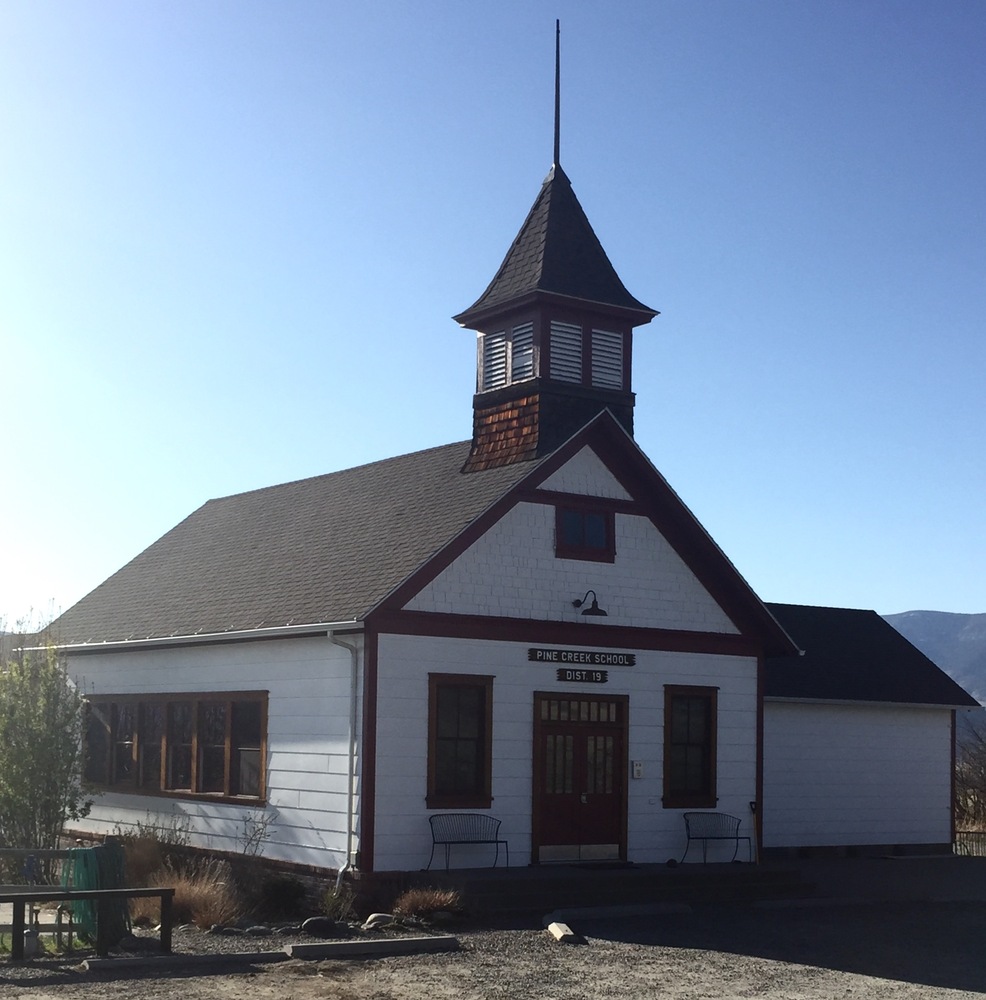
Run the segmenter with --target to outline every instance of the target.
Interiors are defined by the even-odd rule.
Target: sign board
[[[535,662],[582,665],[595,667],[602,666],[634,666],[636,662],[636,655],[632,653],[613,652],[596,650],[592,651],[564,649],[551,649],[532,647],[528,649],[528,660]]]
[[[565,668],[558,668],[556,676],[559,682],[594,683],[608,683],[608,671],[604,670]]]

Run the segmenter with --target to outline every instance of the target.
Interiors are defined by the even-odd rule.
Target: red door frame
[[[621,738],[620,759],[621,771],[618,787],[620,813],[619,820],[619,859],[625,861],[627,857],[628,793],[629,695],[596,694],[592,692],[534,691],[533,704],[532,811],[531,864],[539,864],[539,850],[543,845],[541,840],[543,797],[538,797],[545,765],[544,761],[540,704],[542,699],[577,701],[592,701],[614,703],[620,707],[619,733]],[[611,724],[605,724],[608,732],[612,732]],[[580,721],[579,726],[587,725]]]

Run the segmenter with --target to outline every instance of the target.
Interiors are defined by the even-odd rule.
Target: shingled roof
[[[563,170],[556,164],[549,172],[534,204],[494,278],[479,299],[465,311],[454,317],[457,322],[467,325],[471,319],[487,310],[539,291],[631,310],[645,314],[647,320],[658,314],[630,294],[621,281],[594,232]]]
[[[936,705],[955,707],[978,707],[977,701],[874,611],[769,603],[767,608],[803,651],[800,657],[774,657],[766,659],[765,696],[778,698]]]
[[[209,501],[62,615],[51,627],[59,642],[69,644],[205,634],[290,625],[360,620],[385,596],[536,466],[531,461],[463,476],[460,472],[471,443],[460,442],[338,472]]]

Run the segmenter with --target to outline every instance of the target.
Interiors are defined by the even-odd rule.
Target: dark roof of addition
[[[978,702],[874,611],[768,603],[767,608],[803,651],[801,656],[770,657],[766,660],[765,693],[768,697],[819,700],[978,707]]]
[[[645,314],[640,321],[646,321],[658,314],[631,295],[621,281],[592,228],[563,170],[557,165],[550,170],[526,219],[489,286],[474,304],[454,318],[465,325],[475,315],[539,291],[555,294]]]
[[[58,618],[51,628],[60,643],[69,644],[208,634],[281,626],[358,620],[534,467],[531,461],[463,476],[460,472],[471,443],[460,442],[320,476],[209,501]]]

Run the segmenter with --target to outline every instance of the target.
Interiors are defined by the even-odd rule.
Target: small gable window
[[[615,561],[614,516],[612,511],[588,508],[558,506],[556,510],[556,526],[555,545],[556,557],[608,562]]]

